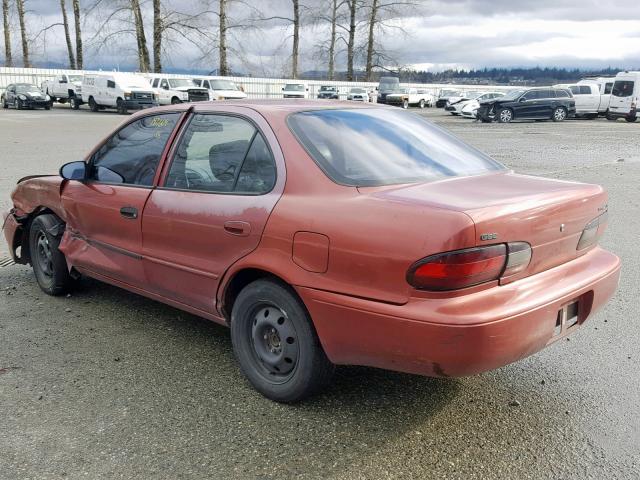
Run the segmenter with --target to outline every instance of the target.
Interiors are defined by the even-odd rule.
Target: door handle
[[[238,236],[248,236],[251,231],[251,226],[249,223],[242,221],[228,221],[224,223],[224,230],[228,233]]]
[[[127,206],[120,208],[120,213],[122,217],[129,219],[136,219],[138,216],[138,212],[137,208],[128,206]]]

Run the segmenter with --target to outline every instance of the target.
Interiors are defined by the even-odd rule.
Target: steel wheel
[[[561,107],[559,107],[554,110],[552,120],[557,122],[562,121],[566,119],[567,113],[565,109]]]
[[[37,242],[36,260],[38,263],[41,271],[46,277],[51,278],[53,274],[53,261],[51,249],[48,239],[44,231],[38,231]]]
[[[509,109],[504,109],[500,111],[499,116],[499,121],[502,123],[508,123],[512,121],[513,117],[513,112]]]
[[[292,375],[297,365],[299,353],[297,332],[293,323],[288,318],[286,312],[272,305],[264,305],[258,307],[255,312],[251,328],[251,333],[253,352],[261,367],[263,376],[271,382],[282,383],[287,381]]]

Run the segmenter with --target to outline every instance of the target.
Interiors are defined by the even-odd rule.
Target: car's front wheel
[[[323,350],[309,316],[303,304],[287,286],[273,280],[261,279],[250,284],[241,291],[233,306],[231,320],[231,335],[234,352],[243,372],[253,386],[261,393],[272,400],[289,403],[299,401],[317,392],[330,382],[334,369]]]
[[[93,112],[98,112],[99,110],[99,106],[96,102],[94,98],[91,95],[88,100],[89,107],[92,113]]]
[[[17,99],[16,104],[16,109],[21,110],[24,108],[24,105],[22,100],[21,99]]]
[[[408,99],[404,99],[406,100],[403,100],[402,104],[402,108],[404,109],[408,109],[409,105],[409,103]]]
[[[556,107],[553,112],[552,115],[552,120],[555,122],[560,122],[565,120],[567,116],[567,112],[565,108],[561,107]]]
[[[498,121],[501,123],[510,123],[513,119],[513,111],[508,108],[504,108],[499,111],[498,117]]]
[[[425,100],[423,99],[421,99],[419,103],[419,108],[423,109],[424,107],[425,109]]]
[[[70,290],[74,281],[69,272],[64,254],[59,250],[60,236],[56,230],[61,222],[54,214],[43,214],[38,216],[32,221],[29,232],[29,248],[32,267],[37,281],[41,289],[49,295],[61,295]]]

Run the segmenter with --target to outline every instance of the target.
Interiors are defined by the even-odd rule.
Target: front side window
[[[197,114],[192,118],[177,149],[165,183],[165,187],[217,193],[260,194],[269,192],[275,184],[276,170],[274,159],[261,133],[248,121],[237,117],[211,114]]]
[[[156,79],[153,79],[152,86],[153,88],[157,88],[159,83],[159,79],[158,78],[154,78]]]
[[[613,85],[613,83],[606,83],[605,85],[604,94],[611,94],[612,89]]]
[[[465,176],[504,170],[504,166],[417,115],[401,111],[374,108],[368,109],[320,110],[296,113],[289,116],[288,123],[298,140],[328,177],[340,184],[354,186],[374,186],[407,183],[427,182],[447,177]]]
[[[580,94],[591,94],[591,87],[586,85],[581,85],[580,88]]]
[[[163,151],[170,135],[175,127],[180,116],[179,112],[166,114],[146,116],[127,125],[106,141],[92,157],[90,171],[90,178],[99,182],[146,186],[151,186]]]
[[[630,97],[633,93],[634,85],[634,81],[624,81],[620,80],[614,82],[612,89],[612,95],[619,97]]]

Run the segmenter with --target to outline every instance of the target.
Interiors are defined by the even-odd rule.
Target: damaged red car
[[[39,286],[52,296],[66,293],[83,274],[229,326],[235,355],[244,374],[256,389],[273,400],[294,403],[328,384],[336,364],[356,364],[439,377],[470,375],[504,366],[530,355],[575,331],[614,294],[619,278],[620,260],[597,244],[607,224],[607,195],[600,186],[519,175],[415,114],[385,107],[334,102],[245,102],[171,105],[134,114],[83,159],[62,166],[58,175],[26,177],[19,182],[13,194],[13,209],[5,214],[3,230],[16,263],[31,263]]]

